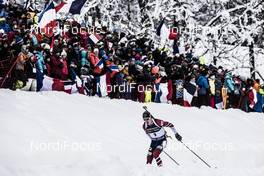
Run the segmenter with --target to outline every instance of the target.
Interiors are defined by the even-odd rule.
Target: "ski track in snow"
[[[80,176],[120,176],[128,175],[133,176],[199,176],[262,176],[264,172],[264,125],[263,114],[252,113],[248,114],[238,110],[230,110],[220,111],[205,107],[199,108],[186,108],[174,105],[150,103],[146,105],[155,117],[170,121],[175,125],[177,130],[183,137],[183,142],[192,147],[191,143],[206,143],[222,145],[231,144],[230,151],[220,149],[212,150],[205,147],[192,148],[196,152],[212,166],[212,170],[208,168],[201,161],[174,139],[168,139],[168,144],[166,150],[181,166],[176,165],[164,154],[160,154],[165,167],[157,169],[155,161],[152,165],[145,165],[146,155],[150,142],[142,128],[142,108],[144,104],[125,100],[112,100],[104,98],[88,97],[81,95],[69,95],[62,92],[45,92],[37,93],[5,90],[0,89],[0,169],[0,176],[69,176],[73,175]],[[93,148],[85,151],[68,149],[59,151],[54,149],[39,151],[31,145],[45,142],[52,143],[61,142],[98,144],[97,148]],[[167,129],[169,135],[174,137],[171,131]]]

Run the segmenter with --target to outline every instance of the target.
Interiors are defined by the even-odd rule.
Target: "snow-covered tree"
[[[165,23],[169,29],[176,23],[180,33],[180,46],[188,44],[195,46],[195,57],[205,56],[209,64],[217,60],[219,64],[229,65],[232,61],[234,67],[250,67],[249,60],[249,46],[256,48],[263,48],[264,44],[264,1],[262,0],[172,0],[89,0],[83,9],[81,15],[77,17],[90,25],[99,25],[106,26],[111,30],[122,32],[130,33],[137,36],[143,36],[153,40],[157,40],[155,32],[157,27],[162,19],[165,18]],[[264,55],[263,50],[259,49],[254,49],[256,59],[260,53]]]

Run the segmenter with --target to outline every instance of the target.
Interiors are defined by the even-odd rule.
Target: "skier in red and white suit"
[[[163,127],[170,127],[171,129],[174,133],[177,140],[181,141],[183,139],[182,138],[177,132],[173,124],[169,122],[164,121],[159,119],[154,119],[148,111],[145,111],[143,114],[143,119],[144,121],[143,128],[147,135],[150,137],[151,141],[150,147],[148,151],[147,160],[147,164],[152,164],[152,161],[154,157],[158,166],[162,166],[162,161],[159,156],[162,151],[166,146],[167,141],[166,138],[166,132]]]

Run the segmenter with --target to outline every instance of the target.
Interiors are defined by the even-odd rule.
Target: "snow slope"
[[[189,145],[209,163],[214,167],[210,170],[190,152],[174,139],[169,139],[166,151],[174,157],[182,166],[176,166],[165,154],[160,155],[164,164],[164,168],[157,168],[155,162],[153,166],[145,165],[146,156],[150,141],[142,129],[142,103],[120,100],[101,99],[94,97],[88,97],[80,95],[70,95],[59,92],[51,92],[35,93],[16,91],[0,90],[0,176],[125,176],[177,176],[233,176],[262,176],[264,172],[264,121],[263,114],[247,113],[237,110],[218,111],[208,108],[187,108],[166,104],[148,104],[149,110],[156,116],[172,122],[183,137],[183,141]],[[167,133],[171,134],[170,128]]]

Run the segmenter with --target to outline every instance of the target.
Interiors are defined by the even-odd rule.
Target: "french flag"
[[[55,6],[55,9],[56,13],[60,12],[66,7],[67,3],[68,2],[62,1],[61,3]]]
[[[100,35],[96,34],[91,34],[89,37],[89,43],[92,45],[94,45],[99,42],[102,38]]]
[[[163,18],[156,30],[157,37],[158,35],[160,38],[160,44],[163,46],[166,44],[167,40],[169,37],[170,31],[166,25],[165,22],[165,18]]]
[[[96,66],[100,68],[101,69],[103,69],[104,65],[104,59],[100,59],[96,64]]]
[[[114,75],[119,72],[119,69],[117,65],[111,64],[113,65],[111,65],[108,67],[110,71],[110,76],[112,77],[116,76]]]
[[[109,73],[107,73],[99,77],[99,80],[96,81],[98,81],[97,83],[97,87],[96,94],[100,97],[105,97],[107,96],[110,91],[111,93],[111,74]]]
[[[39,27],[42,33],[44,32],[44,34],[48,37],[52,37],[54,34],[54,28],[58,27],[59,23],[56,20],[56,16],[57,12],[61,10],[62,7],[66,4],[65,2],[61,2],[60,4],[55,6],[55,5],[52,1],[51,3],[47,5],[39,16]]]
[[[160,99],[162,103],[167,103],[168,101],[167,96],[169,92],[168,87],[168,83],[160,83],[160,85],[159,90],[156,91],[160,91],[162,93]]]
[[[76,82],[70,81],[65,81],[58,79],[52,78],[45,75],[44,74],[43,80],[41,80],[42,85],[40,86],[40,90],[37,91],[63,91],[67,93],[72,94],[77,93],[84,94],[84,88],[80,79],[76,79],[78,80]]]
[[[185,82],[184,89],[183,97],[184,101],[184,106],[187,107],[191,107],[191,103],[196,92],[197,91],[196,87],[197,86],[189,82],[187,82],[186,84]]]
[[[110,71],[115,73],[119,72],[119,70],[118,66],[114,65],[110,65],[112,66],[109,66],[109,69],[112,70]]]
[[[56,12],[55,7],[53,2],[50,2],[52,3],[48,4],[46,8],[40,13],[38,23],[39,28],[43,29],[44,28],[50,23],[54,21],[55,19],[56,21]]]
[[[88,0],[74,0],[72,3],[70,8],[69,11],[71,14],[80,14],[82,8],[86,2]]]
[[[84,5],[87,1],[88,0],[69,0],[65,2],[63,2],[59,5],[60,7],[58,8],[58,12],[67,13],[76,14],[80,14],[82,9]]]

